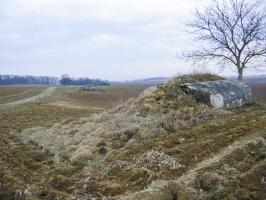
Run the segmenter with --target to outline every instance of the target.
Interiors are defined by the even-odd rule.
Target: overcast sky
[[[195,8],[208,4],[209,0],[82,0],[0,0],[0,74],[54,75],[59,76],[63,73],[67,73],[75,77],[90,77],[114,80],[136,79],[157,76],[171,76],[196,70],[192,66],[177,59],[176,55],[192,44],[190,36],[184,31],[184,23],[190,19]]]

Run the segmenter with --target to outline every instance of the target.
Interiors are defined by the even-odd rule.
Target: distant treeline
[[[23,76],[17,75],[0,75],[0,85],[15,85],[19,84],[28,85],[26,84],[35,85],[60,85],[58,84],[65,85],[81,85],[98,86],[102,86],[109,85],[111,84],[107,81],[102,80],[98,79],[82,78],[70,78],[69,75],[62,75],[61,79],[57,77],[41,76],[31,76],[27,75]]]
[[[36,85],[34,84],[41,85],[53,85],[58,84],[59,80],[57,77],[39,76],[31,76],[25,75],[27,76],[11,75],[0,75],[0,85],[8,85],[25,84],[31,84]]]
[[[67,75],[62,75],[61,79],[60,80],[60,84],[63,85],[80,85],[97,86],[104,86],[109,85],[111,84],[107,81],[102,80],[98,79],[81,78],[75,79],[77,78],[71,78]]]

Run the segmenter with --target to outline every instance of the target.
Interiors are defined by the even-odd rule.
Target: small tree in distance
[[[71,82],[70,76],[66,74],[63,74],[61,77],[60,84],[64,86],[69,85]]]
[[[243,72],[247,69],[255,69],[260,67],[265,62],[266,52],[266,31],[265,24],[266,14],[261,2],[251,3],[244,0],[214,0],[210,6],[205,8],[203,11],[196,10],[194,19],[191,23],[187,24],[196,36],[194,40],[202,42],[200,47],[193,51],[184,54],[186,58],[195,62],[208,61],[214,62],[223,68],[228,67],[232,67],[238,71],[238,80],[243,82]]]

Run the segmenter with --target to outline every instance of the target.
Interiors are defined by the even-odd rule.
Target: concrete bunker
[[[207,104],[215,108],[228,108],[241,107],[244,105],[252,103],[252,94],[251,90],[247,85],[242,82],[225,80],[220,80],[218,81],[209,81],[205,82],[187,83],[181,85],[182,89],[187,93],[191,94],[195,97],[198,102]]]

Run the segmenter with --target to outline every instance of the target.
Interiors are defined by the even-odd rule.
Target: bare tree
[[[60,84],[64,86],[69,85],[71,83],[71,79],[69,75],[67,74],[63,74],[61,77]]]
[[[220,66],[225,67],[232,67],[238,71],[238,80],[243,81],[243,72],[247,69],[254,69],[260,67],[265,60],[266,54],[266,32],[265,25],[266,13],[261,2],[251,3],[244,0],[214,0],[210,6],[205,8],[203,11],[196,10],[194,20],[187,25],[192,28],[192,32],[196,35],[195,40],[202,42],[200,47],[189,53],[185,53],[185,57],[196,62],[204,61],[213,61]]]

